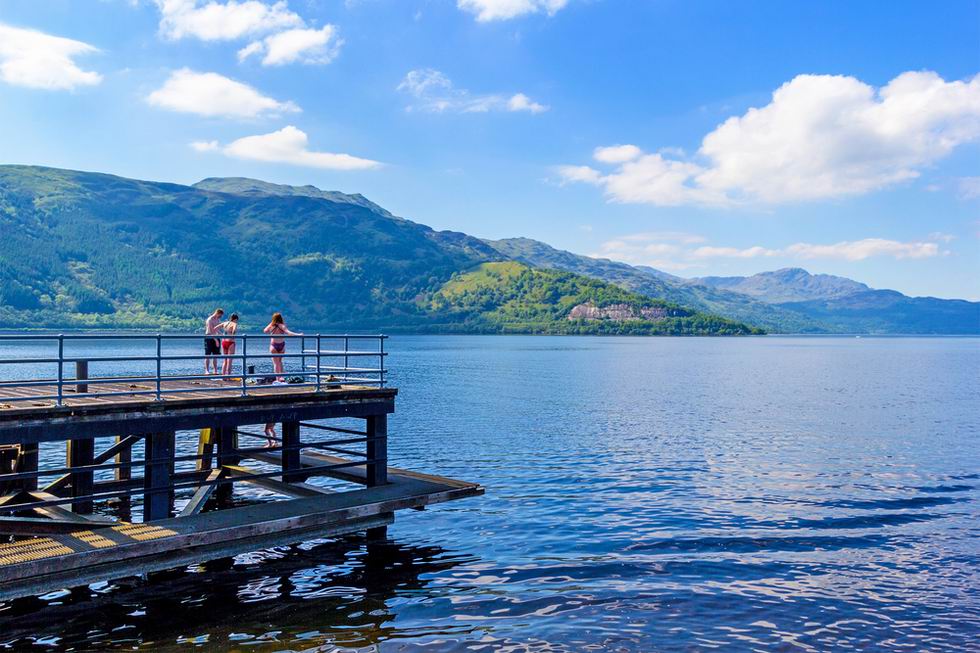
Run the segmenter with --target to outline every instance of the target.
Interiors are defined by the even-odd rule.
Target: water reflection
[[[0,604],[0,647],[37,650],[38,645],[77,650],[99,650],[196,644],[217,651],[242,646],[254,651],[281,650],[286,642],[308,649],[329,644],[361,650],[397,636],[392,609],[413,595],[427,592],[430,576],[451,570],[468,559],[435,546],[405,546],[391,540],[370,542],[354,536],[332,541],[312,541],[299,546],[272,549],[138,578],[130,578],[77,590]]]

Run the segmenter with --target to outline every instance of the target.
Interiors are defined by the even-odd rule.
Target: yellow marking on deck
[[[113,547],[118,543],[92,531],[79,531],[69,534],[73,537],[97,549]]]
[[[72,549],[51,538],[38,538],[0,546],[0,566],[6,566],[75,553]]]
[[[177,532],[160,527],[143,524],[126,524],[126,525],[114,527],[111,529],[134,540],[143,541],[176,535]]]

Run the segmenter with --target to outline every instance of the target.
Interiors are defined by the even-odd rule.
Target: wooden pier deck
[[[309,539],[367,530],[377,537],[401,509],[415,509],[484,493],[480,485],[388,466],[388,415],[394,412],[397,389],[384,387],[382,364],[375,385],[354,383],[345,360],[342,380],[318,363],[303,384],[253,385],[262,374],[246,374],[246,379],[170,378],[161,375],[120,379],[79,377],[64,383],[49,380],[0,382],[0,600],[160,570]],[[235,489],[244,486],[265,490],[264,499],[245,505],[235,499]],[[274,423],[277,434],[272,446],[263,446],[262,427]],[[48,447],[62,447],[65,465],[54,463]],[[312,479],[328,478],[329,487]]]

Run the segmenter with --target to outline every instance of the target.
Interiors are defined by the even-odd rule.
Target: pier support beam
[[[217,432],[217,443],[218,447],[217,458],[217,463],[219,468],[223,468],[228,465],[237,465],[241,460],[241,456],[237,454],[238,440],[238,435],[236,429],[232,427],[223,427],[212,430],[212,433]],[[223,503],[229,501],[233,494],[233,483],[221,483],[216,489],[215,494],[218,501]]]
[[[38,471],[39,459],[39,445],[35,443],[20,444],[19,465],[17,471],[22,472],[34,472]],[[38,489],[38,481],[37,477],[22,479],[22,488],[29,491]]]
[[[300,424],[296,422],[283,422],[281,431],[282,437],[282,467],[283,471],[282,480],[285,484],[304,480],[304,475],[300,473],[302,468],[300,456]]]
[[[173,508],[173,472],[175,440],[175,435],[174,431],[150,433],[146,438],[146,462],[144,476],[144,522],[169,518]]]
[[[92,437],[87,439],[69,440],[67,444],[67,466],[73,468],[93,465],[95,454],[95,441]],[[94,471],[90,470],[70,472],[71,497],[83,497],[93,494]],[[82,499],[72,502],[72,511],[78,514],[91,514],[93,509],[92,499]]]
[[[387,414],[367,416],[366,421],[367,444],[366,451],[368,460],[374,462],[368,462],[366,471],[368,487],[387,484]]]

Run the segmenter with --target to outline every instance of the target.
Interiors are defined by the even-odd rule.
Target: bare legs
[[[280,382],[284,381],[284,367],[281,355],[285,353],[285,346],[283,345],[282,349],[277,351],[274,347],[270,347],[270,353],[273,354],[272,357],[273,368],[277,378],[276,380]]]
[[[222,375],[226,377],[230,375],[232,371],[232,364],[233,359],[231,357],[235,355],[236,343],[233,342],[229,345],[224,346],[224,352],[225,356],[222,367]]]

